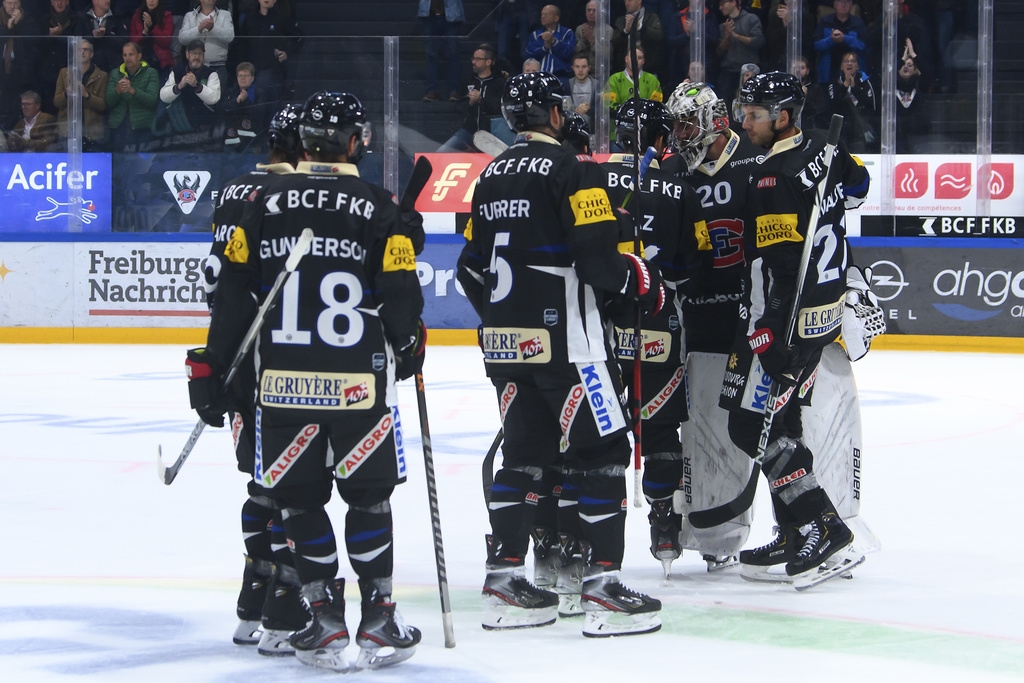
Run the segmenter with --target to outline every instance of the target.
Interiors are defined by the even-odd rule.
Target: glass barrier
[[[483,95],[469,77],[484,64],[488,43],[502,46],[493,63],[494,72],[517,73],[523,68],[522,53],[499,40],[493,15],[457,36],[350,37],[309,35],[260,40],[239,35],[222,45],[207,39],[195,59],[203,88],[193,85],[187,64],[190,51],[172,39],[101,36],[96,38],[12,34],[0,41],[5,59],[0,80],[1,173],[5,215],[1,232],[207,232],[217,190],[231,178],[266,160],[268,120],[286,103],[300,104],[318,89],[347,90],[360,96],[373,126],[373,139],[359,169],[362,176],[396,192],[405,185],[417,153],[472,151],[472,131],[483,128],[507,143],[514,139],[498,112],[480,115],[473,103]],[[786,68],[804,77],[808,95],[804,126],[825,126],[833,110],[845,114],[844,137],[851,150],[869,158],[877,185],[874,212],[891,217],[918,188],[904,166],[949,157],[972,165],[968,215],[987,216],[1012,190],[1014,155],[1024,154],[1024,63],[1013,41],[1024,29],[1024,6],[1003,0],[906,4],[891,0],[828,3],[809,0],[762,1],[756,13],[765,37],[758,69]],[[705,78],[731,102],[744,70],[722,53],[723,23],[715,1],[661,2],[662,42],[643,45],[665,100],[683,77]],[[600,0],[593,35],[591,122],[598,152],[606,152],[614,133],[609,80],[624,69],[623,42],[616,37],[614,3]],[[836,40],[829,28],[837,23],[857,26],[857,39]],[[929,166],[926,172],[934,193],[941,177]]]

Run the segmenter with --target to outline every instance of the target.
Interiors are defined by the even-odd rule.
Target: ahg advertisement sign
[[[856,246],[855,251],[858,264],[872,267],[871,286],[880,300],[890,333],[927,335],[1024,337],[1024,267],[1017,249],[912,246],[908,248],[892,246]]]
[[[10,153],[0,155],[0,177],[3,183],[4,220],[0,224],[0,232],[67,232],[69,216],[76,216],[83,232],[109,232],[111,223],[111,154],[90,153],[81,155],[81,170],[72,170],[69,166],[68,155],[45,153]]]

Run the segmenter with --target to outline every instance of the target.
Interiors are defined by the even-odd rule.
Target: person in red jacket
[[[129,28],[132,41],[140,45],[145,59],[152,65],[157,67],[161,76],[165,77],[174,64],[173,54],[171,48],[171,40],[174,33],[173,18],[171,13],[165,9],[163,0],[142,0],[141,4],[132,15]]]

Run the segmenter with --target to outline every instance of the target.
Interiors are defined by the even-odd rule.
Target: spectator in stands
[[[572,75],[571,62],[576,44],[575,32],[560,24],[560,9],[554,5],[545,5],[541,10],[541,27],[532,32],[524,56],[537,59],[540,63],[540,70],[552,73],[566,84]]]
[[[540,71],[540,62],[533,58],[529,58],[523,61],[521,73],[535,73]]]
[[[612,64],[621,64],[630,50],[634,27],[636,27],[639,37],[639,45],[643,46],[647,67],[647,71],[660,77],[668,77],[660,72],[666,61],[662,55],[665,48],[665,33],[659,17],[655,12],[647,12],[639,0],[624,0],[626,14],[615,20],[612,42]]]
[[[920,86],[925,91],[931,90],[937,76],[936,59],[930,28],[920,9],[922,3],[905,0],[899,2],[897,12],[897,51],[910,40],[914,46],[916,55],[914,59],[916,67],[921,71]]]
[[[218,74],[205,64],[205,47],[203,41],[195,40],[186,47],[186,61],[175,66],[160,90],[160,100],[169,107],[179,107],[188,123],[188,127],[193,131],[210,129],[214,123],[214,111],[221,98],[221,87]]]
[[[669,64],[668,69],[670,83],[678,83],[688,78],[691,44],[691,36],[695,29],[694,23],[690,16],[690,8],[687,3],[682,9],[674,13],[670,22],[665,25],[667,39]],[[721,39],[719,25],[713,12],[705,5],[703,14],[704,46],[703,64],[708,77],[712,82],[717,79],[717,59],[716,48]]]
[[[264,92],[268,100],[272,101],[287,98],[290,94],[287,71],[289,58],[297,53],[303,43],[303,34],[295,22],[279,13],[275,6],[277,0],[259,0],[259,10],[247,14],[241,32],[245,37],[240,52],[245,61],[251,62],[256,67],[256,87]]]
[[[454,152],[477,151],[473,144],[473,134],[480,130],[495,133],[502,133],[497,124],[508,128],[504,121],[501,109],[501,99],[505,84],[504,77],[493,70],[495,59],[495,50],[490,44],[481,44],[473,53],[471,63],[473,76],[467,87],[468,97],[468,106],[462,126],[437,150],[441,152]]]
[[[768,14],[768,21],[765,27],[766,49],[765,70],[789,71],[789,64],[787,63],[788,31],[791,9],[786,0],[772,0]],[[802,31],[801,41],[805,51],[809,50],[814,35],[813,30],[817,20],[812,10],[812,3],[803,2],[799,4],[802,9],[801,23]]]
[[[578,54],[573,58],[572,67],[574,75],[569,84],[569,89],[573,102],[574,111],[582,116],[587,123],[589,129],[593,130],[593,110],[596,105],[599,87],[595,80],[590,77],[590,62],[586,55]]]
[[[43,30],[43,35],[49,35],[51,39],[39,41],[39,77],[38,82],[43,90],[43,110],[52,113],[58,110],[52,99],[52,91],[47,86],[56,82],[61,69],[67,65],[67,46],[64,40],[59,39],[64,36],[72,35],[74,24],[74,16],[68,0],[49,0],[49,6],[39,23]]]
[[[458,40],[465,17],[462,0],[419,0],[418,16],[425,36],[426,90],[423,101],[430,102],[440,100],[439,82],[442,59],[445,66],[448,101],[458,101],[458,86],[460,81],[459,44]]]
[[[179,38],[180,31],[182,26],[184,15],[192,10],[191,0],[164,0],[164,8],[172,14],[173,26],[173,30],[170,47],[172,54],[172,64],[179,59],[182,50]]]
[[[829,96],[835,112],[844,116],[844,124],[842,130],[842,138],[852,153],[870,153],[878,151],[878,105],[875,87],[866,73],[860,69],[859,58],[856,52],[851,50],[842,56],[840,76],[829,84]]]
[[[518,65],[530,39],[532,17],[539,14],[539,2],[535,0],[491,0],[495,7],[494,13],[497,38],[498,62],[503,61],[510,65]]]
[[[913,143],[913,136],[927,134],[929,127],[928,118],[921,113],[922,95],[919,88],[921,75],[921,71],[916,65],[916,54],[909,38],[905,44],[901,66],[897,73],[896,84],[896,153],[913,153],[917,151]]]
[[[22,115],[19,106],[20,93],[36,87],[38,65],[39,41],[35,38],[41,30],[31,15],[24,11],[21,0],[3,0],[0,10],[0,50],[2,50],[2,64],[0,64],[0,91],[2,98],[1,105],[5,128]]]
[[[227,118],[224,144],[226,150],[238,152],[246,150],[262,131],[266,124],[265,95],[255,87],[255,66],[248,62],[242,62],[237,66],[235,83],[226,92],[221,101],[221,105]]]
[[[145,144],[152,139],[151,129],[157,108],[160,86],[156,70],[143,61],[139,48],[134,42],[127,42],[122,49],[123,62],[116,71],[109,74],[106,96],[108,112],[108,127],[111,132],[113,151],[118,152]]]
[[[77,83],[70,83],[67,67],[61,69],[56,84],[53,100],[58,109],[57,119],[59,135],[66,138],[68,115],[68,99],[76,91],[80,94],[83,119],[81,132],[83,151],[99,151],[106,137],[105,113],[107,109],[106,96],[109,75],[93,63],[94,46],[91,40],[84,38],[81,42],[81,80]]]
[[[796,75],[800,78],[805,96],[805,102],[801,115],[801,128],[806,129],[823,128],[827,129],[830,123],[831,111],[831,104],[821,84],[817,83],[806,56],[800,56],[797,60],[797,70]]]
[[[741,8],[739,0],[720,0],[719,7],[724,19],[721,29],[721,38],[717,47],[717,53],[721,59],[720,70],[716,90],[721,97],[730,98],[736,91],[740,82],[740,71],[742,66],[749,63],[758,64],[760,59],[760,51],[765,41],[760,19],[753,14]]]
[[[171,47],[171,39],[174,33],[173,16],[164,8],[164,0],[143,0],[132,15],[129,26],[131,40],[141,46],[143,57],[151,66],[157,68],[162,78],[174,67],[174,59]]]
[[[93,59],[101,69],[109,72],[118,67],[123,48],[129,32],[126,24],[111,11],[111,0],[92,0],[90,8],[77,16],[74,32],[75,35],[93,38],[95,54]]]
[[[655,75],[644,71],[646,50],[642,45],[638,45],[636,49],[638,66],[640,71],[638,80],[633,78],[630,55],[623,57],[624,71],[613,73],[610,77],[605,90],[605,96],[613,113],[617,110],[620,105],[628,99],[635,96],[660,102],[664,99],[660,83]],[[639,94],[635,90],[634,81],[639,81]],[[613,140],[615,131],[611,131]]]
[[[595,63],[595,44],[597,31],[596,22],[598,7],[597,0],[589,0],[586,5],[585,12],[585,21],[577,26],[575,30],[576,42],[576,46],[574,50],[574,56],[583,55],[587,57],[588,61],[591,66]],[[609,35],[612,35],[613,28],[609,25],[608,29]]]
[[[51,151],[57,140],[56,119],[53,115],[41,111],[41,98],[38,92],[30,90],[21,94],[21,101],[22,117],[16,124],[11,133],[7,135],[7,144],[10,151],[19,152],[44,152]]]
[[[864,55],[865,47],[866,26],[863,20],[851,14],[853,0],[834,0],[834,13],[824,15],[819,21],[814,31],[814,46],[818,56],[817,71],[817,79],[819,83],[828,83],[837,78],[841,69],[843,54],[852,50],[859,56]]]
[[[742,66],[740,70],[740,81],[736,91],[732,95],[730,116],[731,120],[731,127],[739,134],[743,135],[741,105],[739,98],[739,91],[747,80],[760,73],[760,69],[757,64],[747,63]]]
[[[205,48],[205,64],[218,73],[218,77],[222,79],[226,78],[228,53],[230,45],[235,38],[235,30],[230,12],[216,7],[216,0],[200,0],[200,6],[187,13],[183,17],[178,39],[182,46],[186,46],[195,40],[203,40]]]

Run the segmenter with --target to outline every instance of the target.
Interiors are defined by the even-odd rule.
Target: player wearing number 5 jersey
[[[413,245],[393,195],[359,178],[356,165],[369,138],[369,125],[359,99],[347,93],[317,93],[306,102],[298,129],[310,161],[300,162],[297,173],[274,178],[250,196],[245,212],[224,252],[224,262],[211,322],[207,352],[213,365],[232,356],[255,313],[259,300],[281,269],[300,233],[308,227],[315,235],[308,252],[283,289],[278,305],[267,315],[255,349],[257,388],[254,481],[280,511],[305,601],[313,620],[289,639],[299,659],[309,665],[342,671],[350,668],[343,652],[350,639],[344,618],[344,579],[338,579],[337,543],[325,508],[334,486],[349,506],[345,526],[345,543],[351,565],[358,576],[362,615],[356,640],[362,651],[355,666],[379,667],[409,658],[420,638],[419,630],[404,625],[391,600],[393,559],[391,493],[407,477],[394,381],[413,375],[422,365],[425,332],[420,317],[423,305]],[[381,647],[394,647],[393,654],[379,655]]]
[[[618,579],[623,555],[626,496],[625,469],[630,453],[625,416],[619,398],[623,390],[614,358],[605,304],[616,297],[638,297],[645,308],[655,310],[663,302],[664,290],[656,271],[638,257],[617,252],[619,224],[604,187],[604,174],[593,159],[560,145],[566,118],[564,92],[557,78],[543,71],[515,76],[508,81],[501,101],[505,119],[519,134],[515,143],[485,167],[474,194],[471,221],[465,233],[466,243],[458,263],[458,279],[482,321],[481,343],[486,371],[496,389],[504,432],[503,465],[495,475],[490,497],[483,626],[489,630],[541,626],[555,622],[558,604],[556,594],[537,588],[525,579],[525,558],[544,469],[565,464],[578,488],[578,519],[584,567],[582,580],[583,634],[591,637],[651,632],[660,628],[660,602],[626,588]]]

